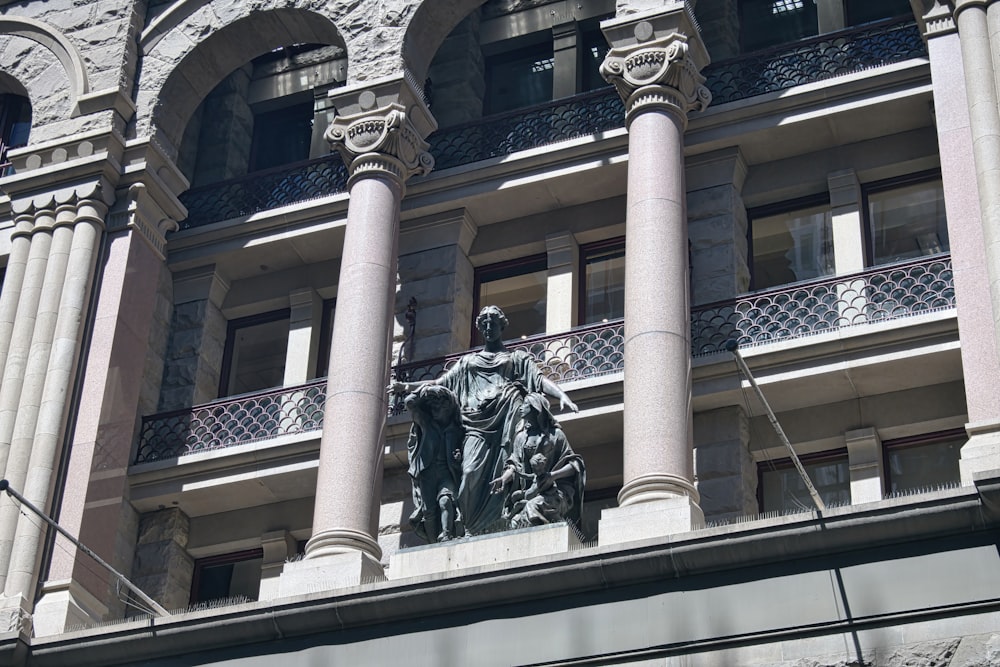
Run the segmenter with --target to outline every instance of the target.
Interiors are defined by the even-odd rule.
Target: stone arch
[[[202,0],[184,0],[177,5],[196,9],[182,19],[176,13],[169,21],[150,25],[152,31],[143,34],[143,73],[137,97],[137,132],[140,137],[156,129],[169,150],[175,155],[187,123],[197,107],[213,88],[231,73],[257,57],[280,47],[298,43],[319,43],[347,48],[344,38],[332,20],[318,10],[326,6],[328,0],[307,0],[298,3],[300,7],[287,7],[287,0],[264,0],[253,3],[209,2]]]
[[[23,90],[31,102],[33,129],[75,115],[79,98],[90,92],[90,84],[84,60],[75,45],[63,34],[48,24],[30,18],[0,16],[0,62],[7,77],[17,82],[17,87]],[[38,135],[33,132],[32,139]]]
[[[407,27],[402,46],[402,59],[409,70],[418,81],[425,81],[430,64],[442,42],[461,21],[483,4],[487,0],[424,0],[415,12]]]

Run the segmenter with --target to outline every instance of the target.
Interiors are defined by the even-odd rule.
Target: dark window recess
[[[554,60],[552,42],[543,43],[499,54],[486,58],[486,90],[484,104],[484,116],[551,101],[553,93],[553,74]]]
[[[229,323],[220,379],[220,396],[232,396],[283,385],[288,339],[290,311],[286,309],[235,320]]]
[[[625,238],[618,238],[581,247],[581,275],[580,324],[588,324],[602,322],[624,317],[625,283]]]
[[[889,18],[907,15],[912,17],[912,11],[909,0],[846,0],[845,7],[846,21],[849,26],[853,26]]]
[[[804,482],[790,458],[763,462],[758,464],[758,500],[761,512],[777,511],[782,512],[811,510],[815,506]],[[807,474],[825,504],[831,506],[850,504],[851,499],[849,462],[846,450],[835,450],[799,457]]]
[[[948,431],[883,442],[886,490],[889,494],[933,490],[960,482],[959,458],[962,446],[969,439],[964,429],[959,428]]]
[[[546,325],[547,289],[547,256],[543,254],[482,267],[475,272],[475,290],[474,319],[482,307],[489,305],[500,306],[510,323],[504,331],[504,339],[509,340],[544,333]],[[478,345],[482,342],[473,322],[472,346]]]
[[[335,315],[335,299],[324,300],[323,306],[322,319],[320,331],[319,346],[317,354],[317,360],[316,377],[326,377],[329,371],[330,351],[332,340],[332,333]]]
[[[739,3],[741,48],[745,52],[754,51],[816,35],[818,31],[817,9],[815,0],[743,0]]]
[[[7,149],[27,146],[31,124],[31,110],[28,98],[14,94],[0,94],[0,169],[4,169],[8,166]]]
[[[190,600],[191,604],[203,603],[221,599],[243,597],[253,600],[258,600],[263,560],[262,548],[195,560]]]
[[[258,171],[309,159],[313,122],[313,103],[311,100],[296,105],[255,114],[250,163],[250,171]]]
[[[610,85],[602,77],[599,70],[610,48],[605,37],[598,26],[594,25],[582,28],[579,44],[581,56],[581,93]]]

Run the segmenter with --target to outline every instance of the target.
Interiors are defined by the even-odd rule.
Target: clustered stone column
[[[42,198],[16,202],[15,263],[13,281],[6,285],[0,304],[4,323],[12,312],[15,320],[2,344],[5,354],[0,396],[0,465],[12,487],[20,490],[28,500],[43,508],[47,502],[75,366],[108,203],[105,199],[110,188],[99,181],[63,190]],[[26,608],[32,596],[35,564],[42,530],[32,517],[22,517],[16,504],[5,497],[0,502],[0,581],[3,585],[5,608]]]
[[[626,223],[626,268],[624,414],[624,478],[617,511],[606,512],[601,528],[602,542],[615,542],[637,537],[636,532],[670,533],[687,531],[702,520],[693,480],[689,271],[683,143],[688,111],[706,108],[711,98],[699,72],[709,61],[689,10],[681,3],[672,3],[665,12],[632,15],[601,24],[612,48],[601,68],[604,78],[616,86],[625,103],[629,145],[628,185]]]
[[[380,571],[381,550],[376,539],[387,404],[386,390],[392,339],[397,266],[399,216],[405,181],[412,175],[429,171],[434,164],[423,138],[434,126],[422,102],[406,83],[396,83],[395,90],[373,89],[341,95],[340,113],[325,135],[348,163],[350,198],[331,346],[324,423],[321,443],[312,536],[306,547],[306,570],[310,561],[328,561],[328,557],[344,555],[351,560],[321,584],[313,574],[303,572],[296,585],[295,568],[286,568],[279,590],[284,596],[302,585],[336,587]]]

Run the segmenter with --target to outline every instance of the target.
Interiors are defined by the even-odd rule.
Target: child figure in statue
[[[458,399],[450,390],[437,385],[423,385],[405,398],[405,405],[414,419],[407,445],[415,509],[409,519],[416,533],[429,542],[444,542],[463,535],[464,531],[456,499],[461,477],[462,444],[464,431],[462,426]]]
[[[571,523],[578,523],[580,516],[586,479],[584,460],[573,452],[564,433],[552,414],[546,397],[537,393],[528,393],[519,409],[523,424],[515,439],[512,453],[506,461],[503,474],[491,482],[492,493],[500,493],[510,488],[505,504],[504,517],[513,529],[565,520]]]

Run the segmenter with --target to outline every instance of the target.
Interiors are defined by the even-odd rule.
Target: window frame
[[[968,434],[964,426],[949,429],[888,440],[882,441],[881,448],[883,471],[883,495],[887,496],[892,493],[892,486],[890,460],[891,451],[963,438],[968,438]]]
[[[207,567],[234,564],[264,557],[262,546],[256,548],[210,556],[194,560],[191,586],[189,594],[189,605],[194,605],[208,603],[212,601],[226,598],[213,598],[209,600],[195,600],[195,596],[201,583],[202,572]],[[259,587],[258,589],[258,600],[259,598]]]
[[[626,256],[626,235],[622,235],[579,246],[578,275],[578,305],[577,322],[578,326],[586,326],[587,310],[587,261],[592,255],[621,247],[622,257]]]
[[[803,282],[810,282],[823,279],[834,275],[816,278],[811,278],[765,287],[758,287],[755,273],[753,230],[754,220],[804,209],[826,206],[829,210],[831,203],[829,191],[804,196],[747,209],[747,265],[750,276],[749,292],[753,292],[776,289]],[[834,258],[837,249],[834,247]]]
[[[227,332],[220,369],[218,398],[227,398],[242,395],[230,393],[230,389],[235,338],[239,329],[291,318],[291,308],[284,308],[230,320],[227,324]],[[256,393],[262,389],[243,393]]]
[[[861,200],[859,204],[863,226],[865,261],[865,266],[869,268],[880,266],[891,266],[892,264],[941,255],[950,254],[950,238],[949,242],[949,250],[919,257],[879,264],[875,264],[875,238],[870,207],[870,195],[889,191],[903,187],[936,181],[943,182],[940,167],[861,184]]]
[[[764,472],[776,472],[780,470],[795,469],[795,465],[790,456],[778,459],[768,459],[757,462],[757,503],[759,513],[763,514],[767,512],[782,512],[782,509],[764,509]],[[825,461],[843,460],[848,465],[848,476],[850,472],[850,465],[849,450],[845,447],[798,455],[799,461],[803,464],[821,463]],[[850,477],[848,477],[848,489],[850,492]],[[810,481],[815,484],[810,476]]]
[[[548,258],[547,253],[541,253],[495,263],[474,268],[473,301],[473,308],[470,338],[470,347],[475,347],[481,344],[478,340],[479,334],[476,321],[479,312],[483,306],[480,297],[482,283],[491,282],[542,271],[548,271]]]
[[[335,318],[336,306],[336,297],[329,299],[324,299],[322,304],[316,364],[316,371],[314,377],[318,379],[328,376],[332,336],[333,322],[331,318]]]

